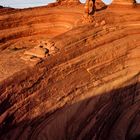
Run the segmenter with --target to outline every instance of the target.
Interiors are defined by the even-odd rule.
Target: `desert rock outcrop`
[[[94,16],[94,20],[92,23],[86,22],[82,22],[84,13],[84,7],[82,4],[70,5],[55,5],[26,9],[22,10],[10,9],[1,10],[0,15],[0,105],[0,140],[90,140],[136,140],[140,139],[140,65],[140,22],[139,5],[135,8],[130,5],[126,6],[120,4],[115,7],[115,3],[107,7],[102,7],[97,10]],[[50,51],[55,51],[55,53],[50,53],[47,57],[39,58],[36,55],[36,62],[21,59],[26,53],[39,45],[41,41],[45,44],[42,46]]]

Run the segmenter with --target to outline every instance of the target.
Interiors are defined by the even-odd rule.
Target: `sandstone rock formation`
[[[140,22],[139,5],[135,8],[130,5],[128,6],[115,3],[106,8],[102,7],[98,8],[94,16],[94,21],[91,23],[87,22],[83,22],[84,7],[82,4],[70,5],[57,5],[26,9],[22,10],[10,9],[0,10],[0,100],[0,140],[139,140],[140,138],[140,65]],[[58,49],[55,53],[51,54],[35,63],[23,60],[24,53],[29,50],[40,44],[42,42],[50,44],[50,48],[46,47],[51,50]]]
[[[124,4],[122,3],[131,4],[136,0],[114,0],[113,3],[117,3]]]

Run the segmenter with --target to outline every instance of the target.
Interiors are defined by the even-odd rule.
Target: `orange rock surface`
[[[0,8],[0,140],[139,140],[140,138],[140,57],[140,9],[139,5],[134,6],[130,2],[118,0],[114,1],[111,6],[106,6],[97,1],[97,9],[94,15],[88,16],[84,16],[84,6],[77,1],[63,1],[42,7],[25,9],[21,10],[8,8]],[[22,58],[37,46],[43,49],[47,49],[46,55],[40,50],[41,58],[38,58],[36,54],[32,53],[28,60]]]

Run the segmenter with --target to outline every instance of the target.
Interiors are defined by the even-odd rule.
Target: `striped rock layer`
[[[80,4],[72,5],[53,5],[29,9],[20,10],[4,8],[0,8],[0,140],[140,140],[140,48],[140,20],[139,7],[121,5],[104,7],[98,8],[93,18],[93,23],[83,22],[83,11],[84,6]],[[52,43],[57,50],[54,54],[51,54],[44,58],[40,59],[36,62],[21,59],[24,54],[24,52],[43,42],[49,43],[48,41]]]

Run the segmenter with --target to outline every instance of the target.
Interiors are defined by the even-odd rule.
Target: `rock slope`
[[[132,5],[127,6],[123,5],[117,5],[113,4],[108,7],[102,7],[98,8],[93,18],[92,23],[88,22],[83,22],[83,5],[79,4],[73,5],[54,5],[49,6],[22,10],[9,9],[1,12],[0,17],[0,107],[0,140],[73,140],[136,140],[140,139],[140,114],[139,116],[140,108],[140,24],[139,6],[134,8]],[[33,62],[29,60],[23,60],[24,53],[42,42],[48,43],[48,41],[53,43],[53,46],[58,49],[54,54],[50,54],[46,57],[42,58],[37,61]]]

